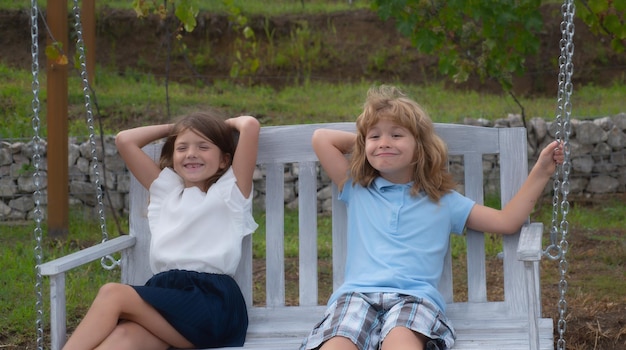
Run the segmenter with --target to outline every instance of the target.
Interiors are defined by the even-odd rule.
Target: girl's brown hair
[[[206,189],[216,182],[228,169],[231,163],[235,150],[234,130],[230,126],[225,123],[223,118],[216,112],[194,112],[180,118],[175,124],[170,134],[166,139],[162,149],[159,164],[161,169],[168,167],[173,168],[173,157],[175,142],[178,135],[187,130],[191,130],[199,135],[208,139],[220,149],[228,164],[227,166],[220,170],[206,181]]]
[[[413,162],[414,168],[412,179],[414,183],[410,194],[417,195],[422,189],[433,201],[438,201],[442,195],[453,189],[456,184],[447,169],[447,147],[441,138],[435,133],[433,124],[430,118],[420,105],[408,97],[396,87],[383,85],[369,90],[362,114],[356,120],[357,135],[356,142],[351,159],[350,167],[351,175],[355,182],[365,187],[370,186],[376,177],[380,176],[379,172],[371,166],[367,160],[365,149],[366,135],[369,129],[381,120],[388,120],[405,128],[412,134],[416,141],[416,145]]]

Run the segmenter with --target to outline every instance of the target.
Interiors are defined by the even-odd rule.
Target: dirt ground
[[[269,38],[277,45],[288,42],[292,34],[306,22],[311,31],[321,34],[320,52],[311,63],[310,79],[341,83],[365,80],[377,81],[396,80],[413,83],[429,82],[441,79],[436,70],[436,57],[428,57],[415,52],[408,41],[397,34],[392,23],[383,22],[367,10],[317,16],[286,16],[270,19],[250,18],[258,37],[260,53],[267,55],[270,49]],[[605,296],[593,289],[593,276],[600,274],[614,275],[616,279],[625,279],[624,272],[626,226],[614,232],[589,232],[576,228],[571,229],[570,287],[566,295],[568,304],[566,340],[568,349],[626,349],[626,293],[619,298]],[[134,71],[152,74],[161,78],[166,74],[167,46],[166,33],[169,26],[152,19],[138,21],[132,12],[102,11],[98,16],[96,58],[97,64],[121,75]],[[233,57],[232,32],[226,16],[202,15],[195,31],[184,36],[183,41],[190,49],[187,57],[179,51],[173,55],[169,70],[172,79],[185,82],[200,79],[209,84],[216,79],[227,79]],[[625,54],[618,55],[608,49],[607,41],[590,33],[584,24],[577,22],[575,37],[575,84],[610,84],[615,77],[624,81]],[[528,59],[527,75],[515,78],[514,91],[521,95],[555,95],[556,86],[559,31],[559,7],[545,7],[544,12],[546,28],[541,35],[541,52]],[[26,12],[0,12],[0,60],[14,67],[29,69],[31,64],[29,18]],[[290,61],[281,66],[262,65],[251,80],[253,84],[265,84],[277,88],[300,80],[305,74],[301,63]],[[557,268],[554,262],[543,262],[542,266],[544,315],[557,319],[556,305],[559,298]],[[471,79],[467,84],[449,87],[492,92],[500,90],[492,83]],[[621,271],[613,271],[599,257],[618,259]],[[320,286],[329,290],[329,273],[322,271]],[[502,277],[495,267],[489,283],[496,285]],[[385,56],[385,65],[372,65],[372,56]],[[294,284],[295,279],[291,265],[288,274]],[[41,42],[45,43],[46,33],[41,28]],[[498,288],[493,288],[493,297],[498,298]],[[256,278],[264,278],[262,268]],[[307,45],[317,45],[312,38]],[[489,263],[497,266],[497,260]]]

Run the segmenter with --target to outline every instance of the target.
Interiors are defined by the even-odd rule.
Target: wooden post
[[[48,58],[46,66],[47,72],[47,120],[48,142],[47,162],[48,178],[47,208],[48,222],[48,233],[50,237],[58,238],[67,236],[69,224],[68,137],[68,64],[59,64]],[[62,43],[63,52],[68,56],[68,10],[66,0],[47,0],[47,22],[53,39],[49,36],[47,40],[48,45],[55,40]]]
[[[96,26],[95,7],[95,0],[82,0],[82,9],[81,14],[84,40],[86,52],[86,64],[89,83],[93,86],[95,84],[96,40],[96,35],[95,31]]]

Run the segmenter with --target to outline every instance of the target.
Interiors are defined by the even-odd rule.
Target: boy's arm
[[[260,129],[260,124],[256,118],[249,116],[238,117],[227,119],[226,123],[239,132],[239,137],[238,142],[232,162],[233,171],[237,180],[237,185],[246,198],[251,195],[253,183],[253,174],[255,169],[258,150],[258,144]]]
[[[348,177],[349,162],[345,155],[351,153],[355,145],[356,137],[355,133],[329,129],[318,129],[314,131],[312,139],[312,146],[323,168],[331,179],[341,190]]]
[[[129,170],[147,190],[152,183],[158,176],[161,170],[156,162],[144,152],[140,149],[151,142],[152,142],[168,136],[173,125],[170,124],[157,125],[147,126],[124,130],[118,133],[115,140],[116,146],[120,155],[124,161]]]
[[[558,142],[554,141],[543,149],[535,165],[530,172],[528,177],[518,192],[502,210],[495,209],[480,205],[475,205],[470,214],[466,223],[467,227],[480,231],[495,233],[500,233],[509,234],[515,232],[525,222],[555,170],[557,163],[561,164],[564,158],[563,151],[559,146]]]

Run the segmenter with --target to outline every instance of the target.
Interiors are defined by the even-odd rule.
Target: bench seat
[[[249,308],[250,324],[244,349],[298,349],[303,338],[321,318],[326,305],[318,305],[318,257],[317,246],[318,192],[324,190],[320,184],[321,172],[310,143],[313,130],[323,127],[354,131],[355,123],[329,123],[262,127],[259,143],[258,164],[263,173],[263,180],[255,184],[255,191],[264,198],[263,208],[256,208],[265,212],[266,286],[255,286],[253,282],[252,242],[250,237],[244,238],[242,258],[235,277],[243,293]],[[454,349],[553,349],[553,320],[541,317],[539,262],[542,256],[541,241],[543,226],[538,223],[526,223],[519,233],[502,237],[503,301],[487,301],[485,237],[484,233],[468,230],[465,234],[467,267],[464,278],[454,278],[450,250],[444,263],[444,273],[438,286],[447,304],[447,313],[459,335]],[[494,170],[484,168],[484,157],[497,157],[499,164],[498,175],[501,180],[499,192],[500,203],[507,203],[521,186],[528,173],[526,130],[522,128],[490,128],[451,124],[436,124],[435,129],[447,144],[450,156],[462,159],[461,165],[455,163],[454,170],[462,169],[459,191],[479,203],[484,203],[485,194],[484,183],[485,173],[492,177]],[[151,276],[148,260],[150,234],[147,219],[148,192],[131,176],[129,234],[46,263],[39,266],[39,272],[50,279],[51,349],[60,350],[66,340],[65,272],[120,250],[122,283],[143,284]],[[287,165],[297,168],[299,260],[298,305],[285,306],[285,182]],[[334,289],[342,283],[346,248],[346,209],[337,198],[337,188],[332,186],[332,274]],[[467,281],[463,287],[467,292],[463,301],[455,301],[453,281]],[[254,289],[263,288],[266,299],[262,306],[252,304]],[[161,144],[150,144],[143,150],[158,160]]]

